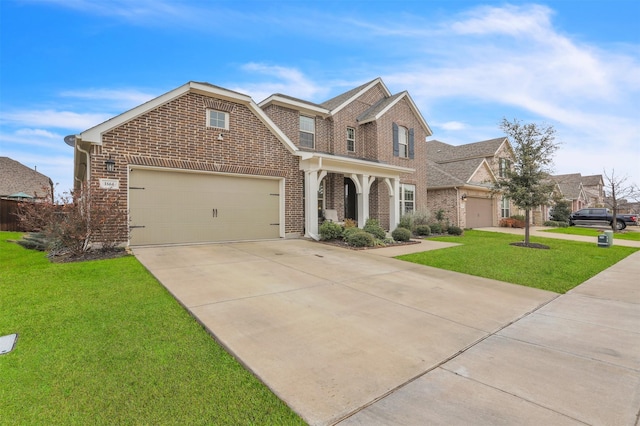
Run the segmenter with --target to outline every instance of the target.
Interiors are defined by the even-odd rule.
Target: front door
[[[345,209],[344,216],[345,219],[351,219],[357,221],[358,214],[357,209],[357,194],[355,185],[353,181],[349,178],[344,178],[344,205]]]

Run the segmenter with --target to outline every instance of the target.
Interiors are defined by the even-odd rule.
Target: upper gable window
[[[207,117],[207,127],[219,128],[227,130],[229,129],[229,113],[215,110],[208,110]]]
[[[346,130],[347,132],[346,136],[347,144],[347,151],[350,152],[355,152],[355,128],[349,127],[348,126]]]
[[[414,157],[414,129],[401,126],[393,122],[393,152],[394,156],[413,159]]]
[[[507,170],[510,169],[510,162],[508,159],[504,158],[500,158],[499,161],[499,177],[507,177]]]
[[[314,148],[315,130],[315,119],[310,117],[300,115],[299,119],[300,129],[300,145],[305,147]]]

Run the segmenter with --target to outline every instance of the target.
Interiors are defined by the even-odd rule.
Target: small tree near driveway
[[[606,204],[612,211],[612,229],[617,232],[617,215],[622,204],[628,201],[628,199],[635,200],[640,199],[640,189],[633,183],[628,182],[628,176],[615,175],[615,169],[611,169],[610,174],[604,169],[604,190],[606,198]]]
[[[518,120],[508,121],[505,117],[501,122],[500,127],[508,137],[513,148],[515,160],[511,168],[506,170],[504,176],[499,178],[495,184],[495,189],[500,191],[519,208],[525,211],[525,246],[530,246],[530,213],[531,209],[540,205],[548,204],[552,195],[554,184],[550,178],[553,155],[559,146],[555,139],[555,129],[551,126],[544,126],[533,123],[522,123]]]

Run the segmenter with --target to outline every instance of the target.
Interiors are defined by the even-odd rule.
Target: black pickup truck
[[[613,216],[609,210],[605,208],[585,208],[570,214],[569,221],[570,226],[581,225],[593,226],[598,225],[613,226]],[[616,217],[616,224],[617,230],[621,230],[625,228],[629,225],[638,225],[637,219],[637,215],[628,215],[618,214]]]

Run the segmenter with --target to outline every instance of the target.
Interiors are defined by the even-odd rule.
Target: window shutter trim
[[[414,150],[414,129],[410,128],[408,132],[408,144],[409,158],[413,160],[415,155]]]
[[[399,138],[398,134],[399,130],[397,123],[393,122],[393,155],[396,157],[400,156],[399,155]]]

